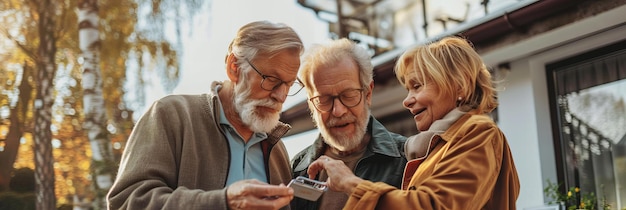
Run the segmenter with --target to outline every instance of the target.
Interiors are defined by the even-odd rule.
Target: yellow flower
[[[570,191],[568,191],[568,197],[571,197],[572,196],[572,192]]]
[[[577,186],[575,189],[575,193],[576,191],[578,193],[580,190]]]

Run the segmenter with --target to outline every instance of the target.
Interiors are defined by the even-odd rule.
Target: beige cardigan
[[[227,209],[225,185],[229,169],[230,155],[228,143],[223,131],[219,125],[217,101],[216,93],[199,95],[174,95],[165,97],[155,102],[137,123],[129,139],[121,161],[117,178],[107,196],[108,209]],[[281,123],[264,141],[270,157],[265,157],[267,175],[271,184],[287,184],[291,178],[291,169],[287,152],[280,138],[289,130],[289,126]]]

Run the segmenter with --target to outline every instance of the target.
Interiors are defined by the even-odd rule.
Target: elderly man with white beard
[[[295,94],[303,88],[297,76],[301,56],[304,49],[302,41],[292,28],[283,24],[264,21],[259,21],[244,25],[230,44],[225,59],[225,69],[229,80],[212,83],[210,93],[197,95],[170,95],[156,101],[139,120],[130,136],[122,157],[117,178],[107,196],[107,201],[110,209],[280,209],[288,209],[294,194],[293,190],[285,185],[292,179],[289,157],[281,138],[291,127],[278,121],[279,115],[286,97]]]
[[[335,40],[325,45],[312,46],[310,50],[306,52],[299,73],[308,95],[308,103],[312,118],[320,132],[314,143],[297,154],[292,160],[293,177],[303,176],[308,177],[307,171],[309,164],[323,155],[342,161],[351,168],[355,175],[367,180],[378,182],[384,182],[397,187],[401,186],[404,167],[407,161],[404,155],[404,144],[406,137],[390,132],[370,114],[370,109],[374,85],[373,78],[373,67],[371,63],[371,57],[365,49],[345,38],[339,40]],[[305,210],[324,209],[322,210],[342,209],[349,196],[342,192],[326,191],[316,202],[295,197],[291,204],[291,209]],[[323,170],[315,179],[326,182],[328,176]]]

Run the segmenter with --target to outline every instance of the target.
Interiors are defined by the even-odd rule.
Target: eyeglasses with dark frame
[[[324,112],[328,112],[332,110],[334,106],[335,98],[338,98],[341,103],[348,108],[356,107],[362,100],[362,92],[365,90],[362,88],[358,89],[350,89],[342,91],[339,95],[322,95],[310,98],[310,100],[318,111]]]
[[[263,74],[254,66],[250,60],[246,59],[246,61],[263,79],[261,83],[262,90],[263,89],[268,91],[272,91],[279,87],[283,84],[285,84],[289,87],[288,96],[293,96],[295,95],[302,90],[304,86],[302,82],[299,78],[296,77],[296,81],[294,81],[291,85],[288,83],[276,77]]]

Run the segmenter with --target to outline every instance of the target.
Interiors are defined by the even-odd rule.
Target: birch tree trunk
[[[38,68],[36,79],[38,84],[36,90],[36,95],[34,103],[35,116],[34,135],[35,177],[36,187],[36,208],[39,210],[45,210],[56,209],[55,186],[55,177],[53,165],[53,160],[51,140],[51,120],[52,114],[51,110],[53,103],[53,81],[56,71],[55,57],[57,49],[56,44],[54,16],[56,7],[55,0],[40,0],[37,9],[39,20],[38,25],[40,42],[38,48],[36,63]]]
[[[96,197],[94,204],[94,209],[106,209],[105,197],[113,182],[115,169],[114,164],[114,159],[111,144],[106,127],[106,120],[102,79],[99,66],[100,44],[98,21],[99,21],[97,0],[79,0],[78,20],[79,24],[79,46],[81,50],[83,61],[82,65],[83,71],[82,83],[83,89],[84,119],[85,121],[83,126],[88,136],[92,151],[92,167],[93,186],[95,191]]]

